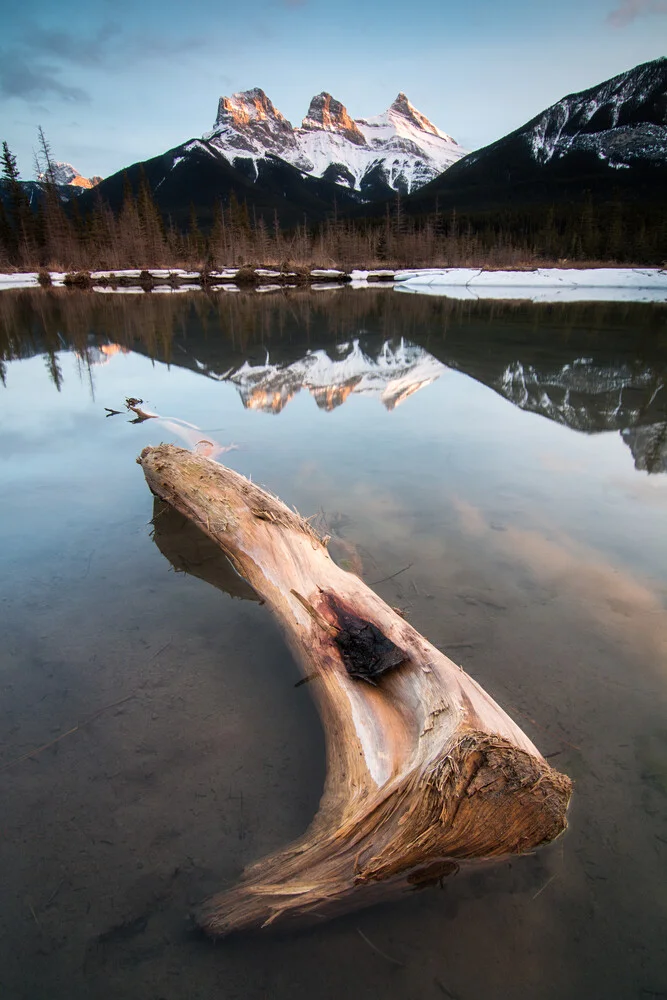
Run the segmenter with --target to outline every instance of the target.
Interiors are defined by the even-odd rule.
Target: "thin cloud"
[[[200,51],[206,42],[196,36],[172,39],[159,35],[148,37],[136,33],[126,34],[118,22],[108,21],[93,33],[83,37],[73,31],[45,28],[33,23],[28,25],[17,43],[10,49],[0,50],[0,97],[21,99],[32,102],[53,99],[88,102],[90,98],[84,89],[68,82],[67,77],[70,71],[93,68],[116,73],[120,65],[158,59],[181,57]]]
[[[89,66],[104,61],[121,33],[121,27],[116,22],[106,22],[90,37],[83,37],[64,31],[45,28],[35,24],[30,25],[23,37],[22,47],[33,55],[43,56],[74,65]]]
[[[56,97],[66,101],[89,101],[88,95],[81,88],[67,84],[60,77],[60,71],[58,67],[30,60],[19,52],[2,52],[0,56],[0,95],[10,98],[19,98],[33,101],[51,97]]]
[[[614,27],[621,28],[641,17],[658,14],[667,14],[667,0],[621,0],[619,6],[609,13],[606,21]]]
[[[158,34],[149,35],[124,32],[118,22],[108,21],[89,37],[83,37],[73,32],[41,28],[33,23],[23,35],[22,48],[30,54],[53,59],[73,66],[108,65],[115,68],[120,58],[126,59],[130,52],[133,62],[143,59],[174,57],[198,51],[205,45],[203,38],[190,36],[171,38]]]
[[[164,37],[154,36],[149,38],[145,37],[137,37],[130,40],[127,44],[131,45],[138,58],[157,58],[181,56],[201,51],[206,43],[204,39],[196,37],[188,37],[181,39],[171,39]]]

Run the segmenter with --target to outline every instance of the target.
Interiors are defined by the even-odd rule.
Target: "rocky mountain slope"
[[[638,66],[599,85],[563,98],[514,132],[492,144],[471,154],[406,201],[406,210],[418,212],[432,211],[437,203],[442,208],[505,208],[548,201],[556,202],[585,197],[612,198],[618,195],[636,200],[664,199],[667,186],[667,59],[663,58]]]

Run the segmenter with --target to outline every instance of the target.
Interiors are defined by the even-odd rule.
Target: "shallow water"
[[[0,996],[10,998],[304,998],[617,998],[666,996],[667,836],[667,308],[654,306],[471,304],[346,289],[261,296],[240,293],[135,295],[18,291],[0,295],[1,582],[0,721]],[[192,446],[203,439],[223,449],[221,460],[268,487],[333,535],[332,551],[486,687],[558,768],[576,780],[568,832],[550,849],[447,880],[443,887],[296,933],[235,937],[216,946],[193,935],[185,918],[191,905],[235,879],[244,865],[301,834],[317,808],[324,772],[322,734],[308,691],[267,612],[183,524],[155,508],[134,458],[145,445],[167,440]],[[131,424],[123,402],[130,395],[161,417]]]

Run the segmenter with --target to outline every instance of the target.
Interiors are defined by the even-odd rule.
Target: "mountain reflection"
[[[244,406],[249,409],[278,413],[302,389],[309,391],[320,408],[329,411],[341,405],[353,394],[377,398],[388,410],[392,410],[415,392],[435,381],[446,367],[423,349],[402,338],[396,346],[385,340],[377,353],[368,353],[361,347],[359,339],[335,345],[334,358],[325,349],[309,350],[304,356],[286,364],[271,364],[268,351],[264,365],[253,365],[247,362],[233,373],[226,374],[225,379],[237,386]],[[200,361],[201,369],[205,370],[204,364]]]
[[[330,412],[355,395],[375,398],[389,411],[438,379],[446,369],[454,369],[489,387],[518,407],[583,433],[619,432],[631,452],[637,469],[648,473],[667,472],[667,307],[621,303],[538,305],[519,303],[462,302],[392,294],[386,290],[298,292],[271,297],[246,294],[208,296],[204,294],[108,296],[60,290],[3,292],[0,298],[0,374],[6,379],[6,362],[43,353],[55,384],[62,385],[57,353],[72,349],[91,371],[120,352],[132,351],[235,386],[245,408],[278,415],[299,392],[310,392],[318,407]]]
[[[636,469],[650,473],[667,473],[667,422],[645,426],[627,428],[622,431],[622,438],[631,450],[635,464]]]

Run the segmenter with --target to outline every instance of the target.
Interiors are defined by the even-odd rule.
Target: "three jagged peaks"
[[[233,123],[238,126],[271,121],[284,124],[291,128],[290,123],[261,88],[253,88],[246,91],[233,93],[231,97],[223,96],[219,98],[218,109],[215,126]],[[362,144],[366,141],[358,126],[376,119],[353,119],[343,104],[325,90],[311,99],[308,111],[301,124],[302,129],[347,133],[349,140]],[[413,106],[404,92],[400,92],[385,113],[377,118],[400,115],[419,129],[437,136],[445,135],[430,120]]]
[[[268,155],[279,157],[307,174],[345,185],[363,195],[371,196],[370,186],[379,197],[378,183],[387,192],[409,193],[436,177],[464,155],[466,151],[413,106],[402,91],[386,111],[374,117],[353,119],[345,106],[328,92],[323,91],[312,98],[306,115],[299,126],[294,127],[276,107],[262,89],[254,88],[219,99],[217,116],[213,129],[202,138],[213,143],[235,166],[241,161],[253,160],[256,175],[259,161]]]

